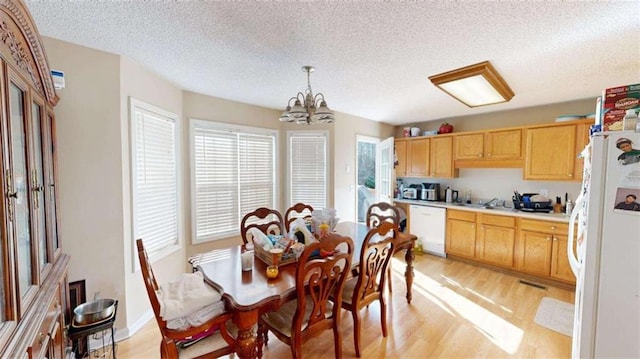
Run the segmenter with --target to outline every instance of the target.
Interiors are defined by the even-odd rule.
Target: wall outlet
[[[539,192],[539,194],[548,198],[549,194],[548,193],[548,189],[540,189]]]

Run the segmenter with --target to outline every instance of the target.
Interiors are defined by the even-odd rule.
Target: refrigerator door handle
[[[567,253],[570,266],[575,276],[578,277],[578,273],[582,266],[576,255],[573,250],[574,246],[574,229],[575,225],[583,206],[584,197],[582,192],[576,200],[576,203],[571,213],[569,221],[568,237],[567,246]],[[576,252],[579,253],[580,249],[576,247]],[[582,233],[578,233],[579,236]]]

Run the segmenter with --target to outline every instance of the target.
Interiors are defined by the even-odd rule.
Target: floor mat
[[[541,301],[534,319],[534,323],[568,336],[572,336],[574,320],[574,305],[570,303],[565,302],[549,297],[544,297]]]

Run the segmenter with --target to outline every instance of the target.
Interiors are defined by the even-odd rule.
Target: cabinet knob
[[[573,174],[569,173],[571,174],[568,174],[568,177],[573,177]]]
[[[482,153],[480,153],[479,152],[478,157],[482,157]]]
[[[550,237],[546,237],[546,241],[547,240],[549,241],[553,239]]]
[[[555,226],[551,226],[551,230],[555,230],[557,228]]]
[[[489,152],[487,156],[490,157],[491,157],[492,154],[490,153]]]
[[[553,241],[557,241],[557,239],[554,235],[553,240]]]

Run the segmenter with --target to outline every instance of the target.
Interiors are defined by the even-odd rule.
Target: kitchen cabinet
[[[569,266],[566,250],[567,242],[568,224],[555,222],[528,219],[524,218],[520,218],[519,233],[519,248],[517,269],[523,272],[575,284],[575,278]]]
[[[64,357],[64,342],[65,312],[69,311],[67,297],[67,276],[69,257],[62,253],[62,246],[58,233],[57,202],[55,117],[53,108],[58,102],[41,40],[25,4],[20,0],[6,0],[0,8],[0,32],[4,41],[0,42],[0,93],[2,97],[3,110],[0,114],[1,170],[0,183],[2,229],[0,233],[0,277],[0,358],[60,358]]]
[[[454,169],[453,160],[453,136],[448,136],[444,137],[435,137],[430,139],[431,144],[430,145],[430,177],[449,178],[457,177],[458,171]]]
[[[519,128],[513,129],[501,129],[491,130],[475,133],[459,134],[455,136],[454,145],[455,151],[455,168],[474,167],[499,168],[508,167],[522,167],[522,157],[523,129]]]
[[[476,258],[476,213],[469,211],[463,211],[447,209],[446,236],[446,241],[445,246],[447,254],[455,255],[468,258]]]
[[[395,139],[395,146],[398,163],[395,168],[396,177],[428,177],[449,178],[456,177],[458,172],[453,165],[453,136],[437,136],[439,137],[425,138]]]
[[[410,177],[429,177],[430,153],[430,142],[428,138],[418,139],[408,140],[407,145],[407,164],[406,175]]]
[[[577,156],[588,142],[588,130],[593,121],[580,121],[574,123],[529,127],[526,132],[526,156],[524,174],[524,179],[532,180],[578,181],[582,179],[582,160],[578,160]]]
[[[403,138],[394,138],[395,155],[397,160],[397,163],[394,168],[395,172],[396,178],[403,177],[407,175],[407,139]]]
[[[589,121],[589,122],[576,125],[576,144],[575,151],[577,157],[580,154],[589,142],[589,136],[590,128],[593,122]],[[583,166],[584,160],[581,158],[576,158],[574,165],[574,179],[578,181],[582,181],[583,177]]]
[[[484,213],[477,213],[477,229],[476,258],[483,262],[501,267],[510,268],[514,268],[514,249],[516,233],[515,224],[515,217],[486,214]]]

